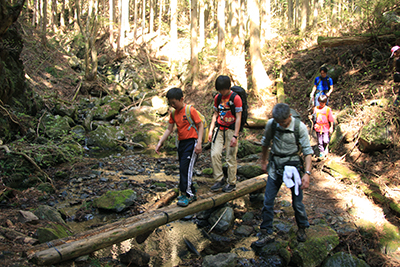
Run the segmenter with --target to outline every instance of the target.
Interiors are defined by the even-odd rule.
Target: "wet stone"
[[[103,171],[99,170],[92,170],[92,174],[88,176],[90,176],[94,175],[93,179],[94,178],[95,178],[103,173]]]
[[[251,212],[246,212],[242,217],[243,222],[248,222],[253,220],[254,218],[254,214]]]
[[[86,193],[85,193],[81,195],[80,198],[81,199],[85,199],[89,197],[90,195]]]
[[[234,234],[235,232],[235,235],[248,237],[249,236],[251,235],[253,231],[253,227],[251,226],[246,225],[243,225],[239,226],[239,227],[235,229]]]
[[[122,173],[122,175],[131,175],[131,176],[139,174],[138,173],[138,172],[130,170],[124,170]]]

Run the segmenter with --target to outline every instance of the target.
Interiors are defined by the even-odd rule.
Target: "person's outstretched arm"
[[[158,152],[159,154],[159,149],[160,149],[163,143],[173,131],[174,125],[174,124],[169,123],[168,127],[164,133],[160,140],[156,146],[155,150],[157,154]]]

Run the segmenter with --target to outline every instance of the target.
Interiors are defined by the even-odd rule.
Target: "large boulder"
[[[134,191],[130,189],[126,190],[120,191],[109,191],[104,195],[98,198],[94,199],[93,204],[94,207],[101,209],[107,210],[111,210],[116,212],[120,212],[122,211],[133,204],[137,198],[137,193]]]
[[[87,144],[89,146],[95,146],[102,149],[118,149],[122,148],[119,145],[118,140],[124,140],[125,136],[123,130],[118,128],[119,127],[105,126],[98,126],[94,131],[90,132],[88,137]]]
[[[42,122],[40,125],[40,129],[45,133],[45,135],[51,139],[61,139],[61,137],[68,134],[71,128],[70,124],[71,120],[72,119],[66,116],[63,117],[59,115],[54,116],[48,113],[43,117]]]
[[[40,219],[49,221],[57,223],[62,225],[66,225],[65,222],[62,218],[61,214],[54,208],[47,205],[40,205],[34,212],[35,215]]]
[[[238,175],[242,176],[248,179],[258,176],[264,173],[259,165],[240,165],[239,167],[238,165],[237,171]]]
[[[393,144],[393,133],[396,128],[392,125],[388,124],[386,119],[384,110],[380,107],[371,107],[371,112],[376,115],[370,119],[364,126],[361,131],[359,139],[359,147],[360,151],[365,152],[370,152],[384,149],[388,147]]]
[[[228,230],[233,225],[235,218],[233,209],[230,207],[225,206],[220,208],[213,212],[208,220],[208,222],[212,225],[213,225],[219,220],[215,227],[215,230],[219,232],[224,232]]]

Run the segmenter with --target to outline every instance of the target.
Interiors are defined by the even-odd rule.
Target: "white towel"
[[[292,166],[285,166],[284,169],[283,177],[283,181],[286,185],[289,188],[293,188],[291,187],[295,186],[295,195],[297,196],[299,193],[299,187],[301,184],[301,180],[300,175],[296,167]],[[291,178],[294,177],[294,179]]]

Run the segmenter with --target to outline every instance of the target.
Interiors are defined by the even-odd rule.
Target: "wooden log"
[[[25,235],[12,229],[7,228],[5,227],[1,227],[0,225],[0,233],[5,237],[10,240],[17,242],[21,244],[27,244],[34,245],[40,242],[39,241],[39,240]]]
[[[284,86],[282,78],[278,78],[277,80],[276,78],[276,82],[277,98],[277,102],[280,103],[285,103],[286,96],[284,90]]]
[[[147,212],[152,211],[165,206],[172,200],[176,197],[178,196],[178,190],[174,189],[171,189],[166,193],[157,201],[149,206],[146,210]]]
[[[247,118],[247,125],[245,125],[246,128],[261,129],[263,129],[265,126],[268,120],[264,119]]]
[[[242,196],[263,188],[266,186],[267,176],[268,175],[264,174],[237,184],[236,191],[228,193],[209,193],[199,196],[199,200],[190,204],[189,206],[184,208],[176,205],[166,207],[132,217],[89,231],[73,236],[51,241],[53,247],[48,248],[49,244],[42,244],[29,249],[27,252],[28,259],[40,265],[48,265],[75,258],[115,244],[152,230],[160,226],[192,214],[215,207]]]
[[[358,36],[336,37],[325,37],[319,36],[317,41],[319,46],[326,47],[333,47],[347,45],[354,45],[363,44],[367,43],[374,42],[378,39],[379,40],[392,39],[396,39],[395,35],[391,34],[392,35],[372,36]]]

